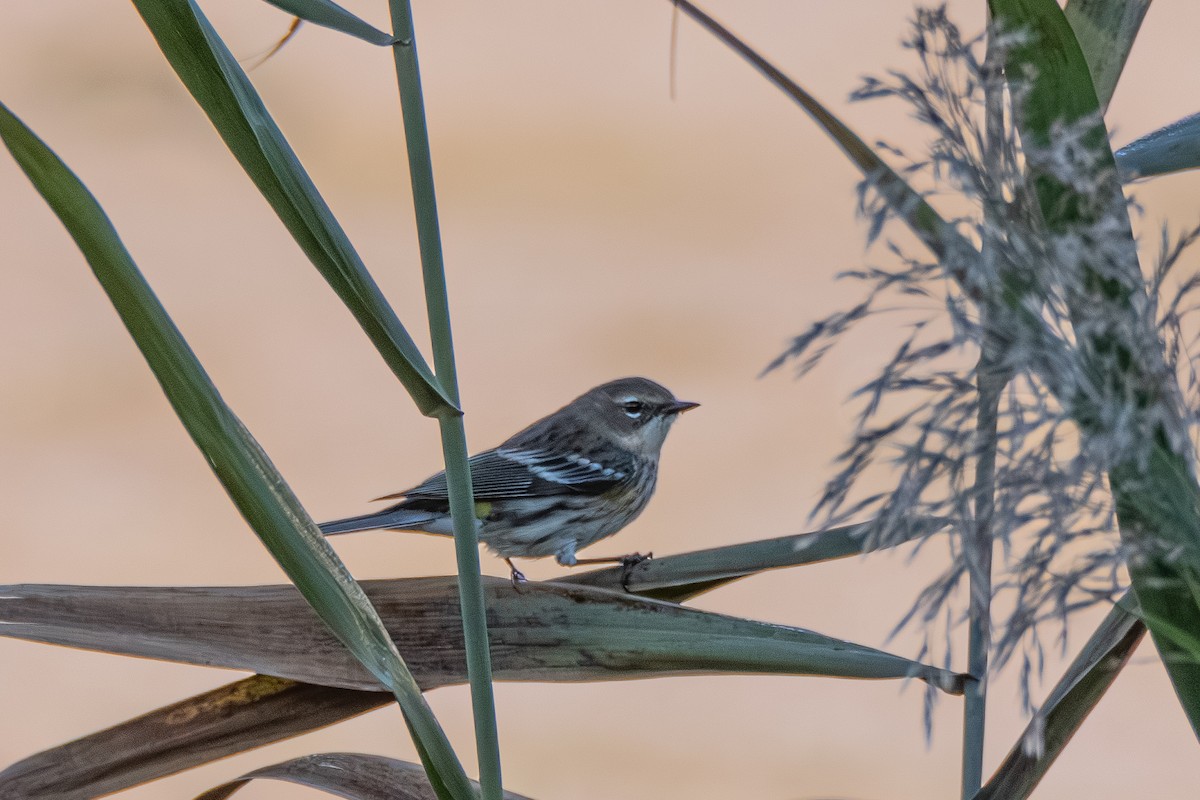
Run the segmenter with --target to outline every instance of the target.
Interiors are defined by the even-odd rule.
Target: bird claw
[[[518,569],[509,558],[504,559],[510,568],[510,580],[514,591],[520,592],[520,584],[526,583],[527,579],[523,572]]]
[[[627,593],[632,593],[629,588],[628,583],[632,575],[633,569],[639,564],[653,558],[653,552],[645,554],[635,553],[626,555],[620,558],[619,563],[621,567],[621,575],[620,584],[623,590]]]

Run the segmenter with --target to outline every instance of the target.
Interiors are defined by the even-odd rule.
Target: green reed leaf
[[[225,403],[179,331],[149,287],[96,199],[56,155],[5,107],[0,104],[0,136],[31,181],[72,235],[191,437],[240,512],[330,631],[377,680],[395,694],[408,720],[434,756],[438,771],[456,785],[455,798],[470,798],[466,777],[441,729],[373,607],[260,446]],[[261,618],[251,609],[248,618]]]

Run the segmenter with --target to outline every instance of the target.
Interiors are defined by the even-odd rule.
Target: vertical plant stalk
[[[978,402],[976,430],[978,444],[973,492],[973,520],[964,549],[968,572],[969,600],[968,644],[968,673],[972,678],[965,687],[962,753],[962,798],[967,800],[978,792],[982,784],[988,680],[988,666],[991,637],[992,560],[998,413],[1001,395],[1010,377],[1009,370],[1005,368],[997,315],[985,305],[981,309],[982,344],[976,371]],[[1004,153],[1004,91],[1001,62],[994,45],[994,28],[990,28],[984,66],[985,162],[991,172],[984,208],[984,229],[981,253],[984,275],[996,275],[995,262],[997,254],[994,238],[1003,219],[1001,184]]]
[[[973,491],[974,517],[964,549],[967,566],[969,593],[968,650],[968,679],[964,694],[964,723],[962,751],[962,797],[966,800],[974,796],[982,784],[988,677],[988,665],[991,635],[992,560],[997,420],[1000,397],[1008,378],[998,363],[991,346],[986,340],[977,367],[978,402],[977,427],[978,447]]]
[[[438,415],[456,546],[458,580],[468,674],[471,691],[482,800],[500,800],[503,792],[485,604],[481,581],[476,520],[464,425],[461,414],[446,412]],[[395,43],[392,47],[398,81],[433,352],[435,374],[445,393],[460,407],[448,301],[429,142],[410,3],[406,0],[389,0]]]

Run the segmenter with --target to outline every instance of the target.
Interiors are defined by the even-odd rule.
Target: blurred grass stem
[[[1003,346],[996,312],[985,304],[981,309],[983,336],[976,372],[978,402],[976,425],[977,446],[973,499],[973,527],[967,534],[965,549],[969,588],[968,655],[967,673],[974,678],[965,687],[962,756],[962,798],[972,798],[981,789],[986,724],[989,654],[991,639],[992,560],[998,421],[1000,398],[1011,376],[1011,371],[1003,367]],[[984,275],[997,275],[997,238],[1004,218],[1004,206],[1001,192],[1004,152],[1004,91],[1002,59],[996,48],[994,26],[989,26],[984,64],[984,161],[989,171],[989,197],[985,198],[981,256]]]
[[[993,535],[992,526],[995,495],[995,473],[999,400],[1008,377],[995,365],[994,355],[985,345],[985,351],[981,353],[977,370],[978,399],[977,424],[978,446],[973,494],[974,504],[974,523],[964,547],[969,586],[968,673],[971,677],[965,686],[962,764],[962,797],[966,800],[974,796],[982,784],[983,758],[986,718],[988,662],[991,636],[992,558]]]
[[[466,655],[473,710],[482,800],[500,800],[502,793],[501,770],[484,597],[482,588],[473,498],[464,425],[461,414],[447,411],[438,415],[453,520]],[[406,0],[389,0],[395,43],[392,47],[400,96],[436,376],[448,397],[460,408],[448,301],[428,135],[410,3]]]

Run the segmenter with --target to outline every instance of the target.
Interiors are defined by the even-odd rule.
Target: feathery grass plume
[[[1057,646],[1064,647],[1070,614],[1098,603],[1109,603],[1129,585],[1124,565],[1134,554],[1118,540],[1106,472],[1119,456],[1148,455],[1157,425],[1191,464],[1200,440],[1200,379],[1191,363],[1199,335],[1200,277],[1167,287],[1187,248],[1200,237],[1200,226],[1172,242],[1165,232],[1157,264],[1149,275],[1129,275],[1128,204],[1114,203],[1102,183],[1114,176],[1097,170],[1089,140],[1099,130],[1094,117],[1057,125],[1046,147],[1020,141],[1011,116],[1029,90],[1009,84],[1000,141],[986,141],[984,91],[1004,79],[998,68],[1006,51],[1026,41],[1020,32],[994,31],[986,60],[984,35],[964,38],[943,8],[918,10],[904,45],[917,57],[917,71],[866,79],[852,99],[898,98],[933,135],[918,160],[880,144],[906,163],[900,171],[930,202],[958,213],[948,218],[960,233],[985,248],[984,257],[951,265],[914,258],[892,240],[884,240],[898,267],[864,268],[839,275],[862,283],[866,297],[813,323],[767,369],[790,363],[804,376],[858,323],[886,312],[908,331],[877,372],[852,395],[861,402],[854,433],[813,513],[830,526],[874,515],[879,545],[894,540],[907,518],[944,517],[956,523],[949,540],[950,566],[920,593],[897,627],[919,626],[924,633],[923,659],[939,651],[948,660],[948,632],[965,620],[961,583],[970,568],[961,536],[973,527],[972,495],[975,459],[988,445],[976,432],[978,354],[989,347],[996,374],[1004,381],[996,440],[994,535],[999,547],[993,594],[995,669],[1019,653],[1027,707],[1031,680],[1040,674],[1047,622],[1057,623]],[[1048,230],[1028,168],[1073,190],[1086,224]],[[868,221],[868,246],[885,233],[893,212],[867,181],[859,187],[859,212]],[[1078,313],[1095,292],[1132,296],[1131,314]],[[1082,418],[1102,419],[1104,435],[1082,437],[1077,422]],[[864,490],[882,480],[890,488],[882,493]],[[1106,350],[1093,344],[1106,337],[1113,345]]]

